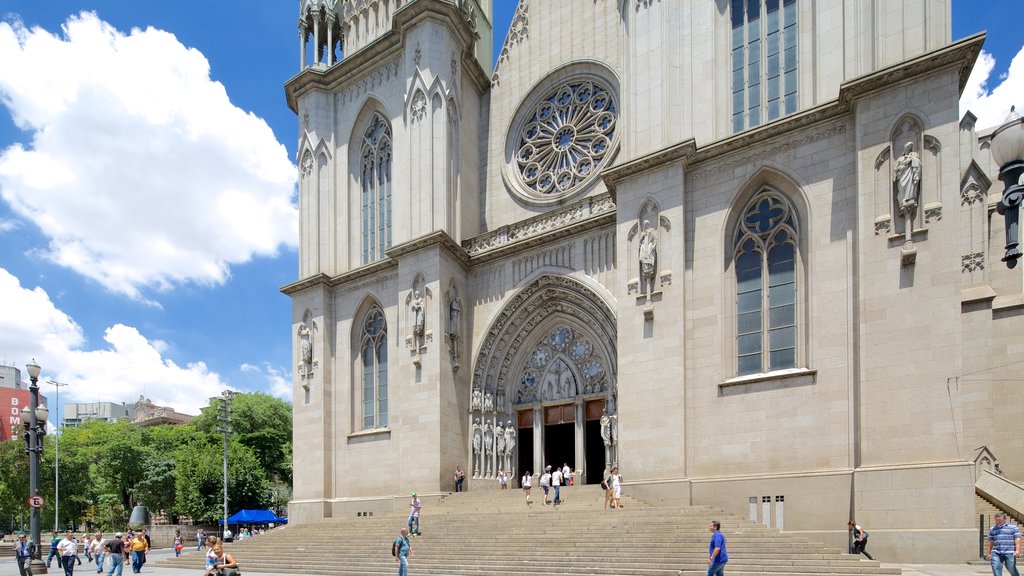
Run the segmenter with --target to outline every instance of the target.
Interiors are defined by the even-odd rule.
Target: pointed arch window
[[[797,367],[797,285],[798,227],[795,212],[786,198],[772,190],[765,190],[754,197],[746,206],[738,223],[734,241],[734,262],[736,294],[736,369],[739,376],[768,372]]]
[[[380,308],[375,306],[365,315],[360,338],[360,361],[362,392],[362,429],[367,430],[388,427],[388,366],[386,321]]]
[[[730,10],[732,33],[731,48],[732,70],[732,103],[733,131],[737,133],[797,111],[797,0],[731,0]]]
[[[360,211],[361,229],[361,263],[365,265],[383,259],[385,250],[391,246],[392,236],[392,218],[391,214],[392,194],[392,139],[390,126],[380,114],[374,114],[363,137],[359,174],[361,207]]]

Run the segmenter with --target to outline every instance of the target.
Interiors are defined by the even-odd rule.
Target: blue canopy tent
[[[228,518],[227,521],[229,525],[248,524],[261,524],[272,523],[279,524],[288,522],[287,518],[279,517],[270,510],[251,510],[243,509]],[[223,519],[217,523],[223,524]]]

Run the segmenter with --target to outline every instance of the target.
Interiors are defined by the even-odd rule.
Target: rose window
[[[611,149],[617,120],[617,106],[608,88],[593,80],[578,80],[561,85],[535,106],[520,130],[515,156],[517,172],[522,183],[533,193],[543,196],[563,194],[590,180],[606,158]]]

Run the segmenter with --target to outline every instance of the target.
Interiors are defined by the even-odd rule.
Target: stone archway
[[[471,392],[473,477],[493,478],[501,468],[516,478],[527,470],[535,473],[545,464],[560,465],[564,462],[583,474],[585,480],[598,481],[615,447],[607,446],[602,428],[603,411],[614,414],[617,366],[616,325],[610,309],[592,289],[569,277],[543,275],[511,298],[491,326],[477,355]]]

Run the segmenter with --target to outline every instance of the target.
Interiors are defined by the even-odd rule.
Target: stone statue
[[[450,336],[456,338],[459,336],[459,332],[461,315],[461,303],[459,297],[455,294],[453,294],[449,302],[449,322],[448,331]]]
[[[657,231],[649,220],[644,220],[639,240],[639,247],[638,252],[640,267],[640,273],[641,283],[645,293],[649,295],[653,290],[657,253]]]
[[[609,428],[611,445],[613,446],[617,444],[618,433],[617,432],[617,415],[614,414],[609,416]]]
[[[603,411],[600,420],[600,432],[603,442],[606,447],[611,445],[611,434],[610,425],[611,421],[609,416],[606,411]]]
[[[481,453],[482,447],[482,436],[479,417],[473,421],[473,449],[475,455]]]
[[[301,359],[301,363],[307,367],[309,367],[312,363],[312,355],[311,332],[306,322],[301,322],[298,329],[298,334],[300,345]]]
[[[513,455],[516,442],[516,431],[511,420],[510,419],[507,423],[505,430],[506,440],[506,451],[508,455]]]
[[[495,430],[495,438],[496,446],[495,453],[500,457],[506,453],[506,438],[505,431],[500,421],[498,421]]]
[[[911,141],[906,143],[902,155],[897,159],[894,172],[894,180],[897,184],[899,209],[901,214],[907,214],[917,208],[922,168],[922,164],[918,153],[914,151],[914,143]]]
[[[492,425],[489,421],[484,427],[483,438],[483,451],[484,455],[493,453],[494,439],[494,433]]]
[[[471,410],[481,410],[482,406],[482,394],[479,388],[474,387],[472,391],[471,404]]]
[[[410,304],[413,322],[413,335],[418,339],[424,335],[425,318],[424,307],[424,300],[419,290],[415,290]]]
[[[493,412],[494,410],[493,394],[491,392],[487,392],[484,396],[483,404],[483,408],[482,408],[484,412]]]

